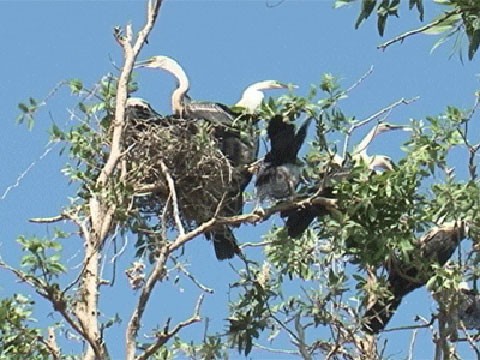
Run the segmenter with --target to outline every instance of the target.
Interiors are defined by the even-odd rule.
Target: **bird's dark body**
[[[299,180],[301,167],[298,164],[298,153],[306,138],[307,130],[311,120],[305,121],[297,132],[295,130],[295,125],[290,123],[285,122],[281,115],[277,115],[269,121],[267,130],[271,146],[270,151],[265,155],[263,163],[258,172],[256,181],[257,193],[261,201],[266,198],[281,199],[292,195]]]
[[[407,263],[393,256],[389,261],[387,268],[389,272],[388,281],[388,289],[393,296],[379,299],[368,308],[364,315],[365,322],[364,327],[365,331],[375,334],[384,329],[400,304],[404,296],[416,289],[424,286],[433,274],[432,264],[443,266],[453,254],[459,243],[466,235],[465,225],[460,222],[453,227],[445,228],[439,227],[426,234],[418,243],[415,252],[415,256],[411,255],[411,260]]]

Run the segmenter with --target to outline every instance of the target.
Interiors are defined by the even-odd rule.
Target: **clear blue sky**
[[[342,106],[349,114],[364,118],[399,98],[421,96],[416,103],[395,111],[389,120],[395,123],[406,123],[411,118],[419,119],[442,112],[447,105],[469,107],[473,102],[473,93],[478,87],[478,60],[462,64],[455,56],[449,60],[449,44],[429,54],[436,37],[418,36],[381,52],[375,48],[382,40],[377,36],[375,19],[368,21],[356,32],[353,27],[359,9],[357,5],[336,10],[332,8],[333,1],[286,1],[275,7],[269,7],[265,1],[167,1],[162,7],[158,22],[140,58],[161,54],[174,57],[183,65],[191,80],[191,97],[200,100],[209,100],[231,104],[236,101],[246,85],[263,79],[275,79],[300,85],[299,93],[306,94],[311,83],[318,83],[323,73],[333,73],[347,88],[373,65],[375,71]],[[112,35],[113,27],[131,21],[136,31],[143,25],[145,10],[142,1],[1,1],[0,6],[0,26],[3,31],[0,76],[0,120],[4,129],[0,132],[0,196],[33,161],[38,162],[16,188],[0,201],[0,253],[5,261],[17,265],[20,254],[15,238],[21,233],[42,235],[51,233],[52,228],[28,224],[28,217],[57,215],[73,191],[60,171],[63,161],[58,155],[58,146],[43,159],[39,160],[48,140],[47,130],[53,120],[61,127],[70,117],[65,108],[73,104],[67,89],[60,91],[40,114],[32,133],[14,123],[18,112],[17,104],[31,96],[41,100],[61,79],[80,78],[88,86],[108,72],[115,72],[110,60],[122,64],[121,52]],[[186,253],[192,269],[206,285],[215,289],[216,294],[205,298],[203,313],[211,318],[211,329],[223,330],[222,320],[226,315],[228,283],[236,278],[228,262],[216,262],[211,244],[200,238],[188,245]],[[157,322],[162,325],[167,316],[173,315],[173,321],[189,316],[199,291],[186,280],[180,280],[182,290],[159,285],[150,305],[145,330]],[[118,272],[116,289],[107,289],[100,300],[106,317],[112,317],[117,310],[124,318],[123,323],[107,332],[107,341],[118,338],[118,346],[109,348],[114,358],[122,358],[124,330],[136,296],[127,288],[123,272]],[[154,71],[139,72],[140,96],[147,98],[158,111],[168,114],[174,81],[168,75]],[[419,290],[406,298],[392,321],[391,326],[412,323],[413,316],[418,313],[428,317],[435,305],[425,291]],[[385,34],[386,39],[418,24],[418,14],[402,8],[399,21],[389,21]],[[397,358],[406,357],[409,333],[395,335],[390,341],[388,353]],[[28,289],[4,272],[0,271],[0,297]],[[65,256],[71,268],[81,262],[81,243],[69,239],[65,244]],[[266,226],[254,228],[245,226],[236,234],[239,241],[258,241]],[[425,333],[416,349],[417,358],[431,358],[429,335]],[[372,148],[396,157],[398,149],[385,147],[395,137],[387,136]],[[120,267],[132,261],[134,239],[130,237],[128,250],[122,259]],[[51,307],[39,299],[38,317],[43,322]],[[270,355],[255,350],[248,358],[265,359]],[[195,325],[184,334],[203,333],[203,325]],[[435,8],[426,0],[426,18],[432,18]],[[239,268],[242,263],[235,259],[231,263]]]

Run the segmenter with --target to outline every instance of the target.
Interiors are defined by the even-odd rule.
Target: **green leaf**
[[[83,85],[80,79],[71,79],[68,83],[70,87],[72,94],[77,94],[83,89]]]
[[[348,5],[357,0],[336,0],[334,4],[334,7],[335,9],[340,8],[344,6]]]
[[[355,29],[358,29],[361,23],[371,15],[376,4],[376,0],[362,0],[361,11],[359,16],[355,24]]]

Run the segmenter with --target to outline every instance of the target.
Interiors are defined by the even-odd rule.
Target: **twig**
[[[172,257],[172,260],[176,267],[178,269],[194,283],[198,288],[207,293],[211,294],[215,293],[213,289],[209,288],[202,284],[184,267],[182,263],[178,262],[175,258]]]
[[[254,343],[255,348],[257,348],[268,351],[268,352],[282,354],[296,355],[298,356],[299,355],[298,351],[294,350],[283,349],[279,349],[267,347],[258,343]]]
[[[305,342],[305,330],[301,324],[300,319],[300,315],[298,312],[295,316],[294,325],[296,330],[298,334],[297,341],[297,346],[301,355],[302,355],[303,359],[308,360],[312,359],[311,353],[306,343]]]
[[[175,185],[174,181],[169,172],[167,167],[163,161],[160,161],[160,166],[163,173],[167,181],[171,198],[172,200],[172,204],[174,219],[180,235],[185,235],[185,230],[183,226],[180,218],[178,204],[178,200],[176,194]]]
[[[409,354],[407,360],[413,360],[413,354],[416,337],[418,330],[419,329],[415,329],[413,332],[411,340],[409,347]]]
[[[344,142],[343,147],[342,159],[345,161],[348,148],[350,138],[353,131],[360,127],[365,125],[374,120],[387,113],[390,113],[392,110],[400,105],[405,104],[407,105],[419,99],[419,97],[413,97],[415,98],[408,99],[402,98],[393,103],[386,107],[378,111],[367,118],[361,121],[357,121],[351,125],[346,134]]]
[[[444,16],[426,25],[421,27],[404,33],[392,39],[377,46],[377,49],[385,50],[389,46],[397,42],[403,42],[403,40],[411,36],[421,33],[430,29],[448,19],[453,16],[461,13],[462,9],[458,7],[454,10],[445,13]]]
[[[421,329],[428,328],[432,326],[434,322],[437,317],[433,315],[430,321],[431,322],[428,322],[424,321],[424,324],[420,325],[414,325],[404,326],[393,328],[384,329],[383,332],[390,332],[404,330]]]
[[[460,326],[466,337],[467,341],[472,349],[476,353],[477,359],[480,359],[480,351],[478,347],[476,346],[474,338],[469,334],[463,322],[464,321],[460,321]]]
[[[10,191],[20,186],[20,184],[23,179],[32,169],[37,163],[39,161],[46,157],[53,149],[57,144],[58,143],[53,143],[53,144],[46,148],[46,149],[40,156],[37,160],[32,161],[29,165],[17,178],[14,184],[11,185],[6,188],[3,194],[0,198],[0,200],[4,200]]]
[[[114,255],[110,261],[112,264],[116,261],[118,257],[122,255],[125,251],[127,246],[128,246],[128,238],[126,234],[122,237],[124,240],[122,246],[118,252]]]
[[[60,215],[49,217],[41,217],[31,218],[27,221],[34,223],[53,223],[65,220],[69,219],[67,218],[69,217],[65,214],[60,214]]]
[[[65,293],[69,290],[76,284],[80,281],[84,274],[87,268],[95,254],[95,252],[93,252],[85,259],[84,260],[82,265],[82,269],[76,279],[69,284],[64,290]],[[89,236],[90,238],[85,222],[81,223],[80,224],[83,236],[85,237],[85,242],[88,242]]]
[[[184,328],[190,325],[201,321],[200,312],[200,308],[204,298],[204,294],[201,294],[199,297],[192,316],[188,319],[179,323],[175,326],[173,330],[168,331],[168,324],[162,333],[157,334],[157,340],[146,349],[143,354],[139,355],[135,360],[147,360],[152,355],[170,339],[173,337]]]
[[[345,93],[348,93],[352,91],[363,82],[366,78],[372,74],[373,70],[373,66],[371,66],[368,71],[364,74],[353,84],[347,89],[346,89]]]
[[[261,247],[270,245],[275,243],[275,241],[271,240],[267,240],[269,241],[253,242],[245,242],[238,246],[241,248],[250,247]]]
[[[129,360],[133,360],[135,355],[136,342],[135,340],[137,336],[140,325],[140,322],[143,316],[144,311],[156,283],[163,277],[162,274],[165,273],[165,264],[168,257],[167,248],[163,248],[155,263],[154,268],[147,278],[143,287],[136,306],[133,311],[131,318],[127,326],[126,337],[127,354],[126,359]]]

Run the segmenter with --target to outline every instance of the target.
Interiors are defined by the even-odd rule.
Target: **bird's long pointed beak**
[[[142,60],[135,62],[133,67],[136,68],[143,67],[149,65],[151,60],[149,59],[145,60]]]
[[[294,84],[288,83],[290,84],[282,83],[278,83],[278,87],[280,88],[291,89],[295,89],[299,88],[299,86]]]

